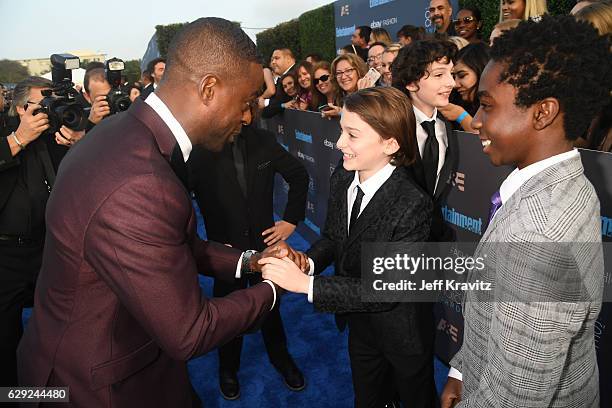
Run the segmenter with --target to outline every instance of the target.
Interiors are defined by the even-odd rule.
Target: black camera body
[[[125,67],[123,60],[116,58],[112,58],[106,61],[105,66],[106,79],[111,86],[111,90],[107,95],[107,101],[110,108],[111,114],[127,110],[131,104],[131,101],[128,94],[121,88],[122,73]]]
[[[52,75],[53,87],[42,91],[43,99],[39,104],[41,107],[32,113],[35,115],[40,112],[47,114],[49,121],[49,128],[47,132],[54,135],[63,125],[73,130],[82,130],[86,128],[87,118],[82,105],[77,102],[78,91],[74,87],[71,70],[75,69],[79,67],[79,58],[70,54],[53,54],[50,58],[52,66]]]

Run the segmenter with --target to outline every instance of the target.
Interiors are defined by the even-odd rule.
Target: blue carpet
[[[190,361],[188,365],[192,383],[206,408],[225,407],[229,408],[256,407],[327,407],[340,408],[353,406],[353,393],[347,347],[347,332],[340,333],[337,329],[332,315],[316,313],[304,295],[288,294],[282,297],[281,312],[287,335],[289,351],[304,374],[307,385],[306,389],[300,392],[293,392],[287,389],[280,376],[269,362],[260,333],[246,335],[242,352],[241,367],[238,375],[241,386],[241,399],[233,401],[227,401],[222,398],[218,389],[218,359],[216,351]],[[443,363],[435,359],[435,370],[438,393],[446,380],[448,369]],[[299,250],[308,249],[308,242],[295,232],[287,241],[291,246]],[[212,296],[212,278],[200,277],[200,284],[206,296]],[[198,230],[201,235],[205,234],[200,216]],[[27,308],[24,312],[24,324],[29,317],[31,310]],[[327,269],[324,274],[334,273],[331,267]]]

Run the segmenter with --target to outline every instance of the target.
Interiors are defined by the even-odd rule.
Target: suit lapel
[[[357,219],[353,227],[348,236],[346,243],[346,248],[354,241],[369,227],[377,225],[376,220],[386,213],[386,208],[393,205],[397,198],[397,185],[400,180],[400,168],[396,168],[389,178],[377,191]],[[348,211],[344,210],[345,226],[346,224],[346,215]],[[345,200],[346,202],[346,193]]]
[[[355,171],[348,172],[344,169],[341,161],[340,160],[336,171],[340,172],[340,179],[338,182],[338,188],[336,189],[339,196],[337,198],[337,211],[338,217],[334,219],[334,222],[340,223],[340,232],[342,230],[341,241],[345,241],[348,235],[348,214],[347,191],[354,178]],[[329,212],[332,209],[328,209]]]

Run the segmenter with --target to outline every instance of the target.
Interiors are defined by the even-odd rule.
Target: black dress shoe
[[[285,384],[290,390],[295,391],[301,391],[306,387],[305,380],[303,375],[294,362],[290,357],[283,365],[274,365],[276,369],[282,376],[284,380]]]
[[[229,400],[235,400],[240,398],[240,387],[236,373],[228,370],[219,370],[219,378],[220,390],[222,395],[224,399]]]

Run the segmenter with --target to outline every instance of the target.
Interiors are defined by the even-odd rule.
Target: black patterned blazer
[[[431,324],[430,308],[422,304],[406,303],[379,303],[361,302],[361,242],[426,242],[429,236],[433,205],[430,198],[411,179],[405,168],[397,167],[389,178],[380,188],[362,212],[347,236],[348,215],[347,190],[354,178],[354,172],[347,171],[339,164],[330,181],[330,194],[327,216],[322,237],[306,253],[314,262],[317,275],[333,262],[335,263],[335,276],[315,276],[312,296],[316,311],[336,313],[336,321],[341,331],[351,318],[371,318],[375,313],[376,323],[385,334],[394,333],[400,337],[398,342],[405,345],[423,337],[415,334]]]

